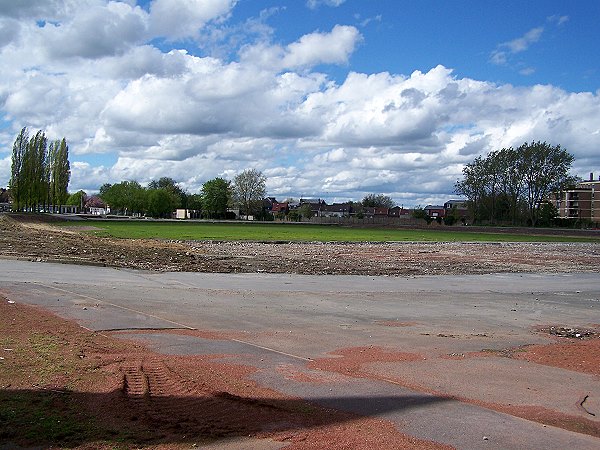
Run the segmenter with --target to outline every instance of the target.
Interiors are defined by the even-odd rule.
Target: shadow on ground
[[[389,412],[410,409],[447,400],[439,397],[420,395],[382,397],[314,398],[310,400],[241,397],[224,392],[216,392],[208,396],[176,396],[129,395],[121,390],[102,394],[81,393],[70,391],[9,390],[0,390],[0,445],[15,444],[23,446],[84,446],[96,443],[142,446],[164,444],[209,443],[236,436],[275,437],[279,433],[287,433],[345,423],[360,419],[355,415],[341,412],[337,409],[349,409],[359,403],[368,415],[381,415]],[[319,405],[336,405],[335,409]]]

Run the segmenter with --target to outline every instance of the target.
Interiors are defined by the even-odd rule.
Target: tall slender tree
[[[9,185],[13,202],[13,209],[19,211],[23,208],[23,204],[25,200],[25,191],[24,168],[23,166],[29,143],[29,138],[27,128],[24,127],[15,140],[13,146],[11,170],[11,177]]]
[[[37,131],[30,139],[27,128],[23,128],[15,140],[13,147],[10,184],[15,210],[27,209],[33,211],[37,210],[41,207],[45,209],[50,205],[64,204],[68,196],[67,190],[70,177],[70,165],[68,159],[68,147],[65,139],[53,141],[48,149],[48,139],[42,130]]]
[[[69,149],[64,137],[62,140],[57,140],[50,144],[49,157],[50,183],[49,189],[50,193],[50,200],[52,205],[59,206],[65,204],[68,198],[68,186],[70,179],[70,165],[68,157]]]
[[[24,183],[26,187],[26,191],[25,206],[32,211],[39,210],[40,206],[46,204],[48,197],[47,193],[49,181],[47,167],[47,139],[43,131],[39,129],[33,137],[29,139],[29,144],[23,162]]]

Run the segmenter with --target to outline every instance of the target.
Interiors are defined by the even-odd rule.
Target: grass
[[[599,238],[589,237],[537,235],[510,233],[482,232],[411,229],[357,228],[321,225],[233,223],[164,222],[140,221],[86,221],[85,225],[97,229],[89,232],[101,236],[108,236],[118,238],[150,238],[180,240],[265,241],[367,242],[417,241],[422,242],[600,242]],[[70,222],[62,225],[66,227],[81,225]]]

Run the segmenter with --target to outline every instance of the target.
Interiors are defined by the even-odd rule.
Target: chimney
[[[594,181],[594,176],[593,172],[590,172],[590,177],[589,181]]]

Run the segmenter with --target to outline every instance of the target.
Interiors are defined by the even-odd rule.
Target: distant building
[[[400,206],[396,206],[394,207],[389,209],[389,213],[388,213],[390,217],[402,217],[404,218],[411,217],[413,210],[404,208]]]
[[[424,209],[428,216],[433,218],[437,218],[438,217],[443,218],[445,215],[445,210],[444,206],[438,205],[427,205]]]
[[[595,180],[592,172],[588,181],[579,182],[573,189],[566,190],[555,194],[550,197],[550,201],[556,206],[560,218],[569,219],[576,219],[596,223],[600,223],[600,178]]]
[[[335,203],[331,205],[321,205],[320,213],[321,217],[349,217],[353,211],[352,205],[349,203]]]

